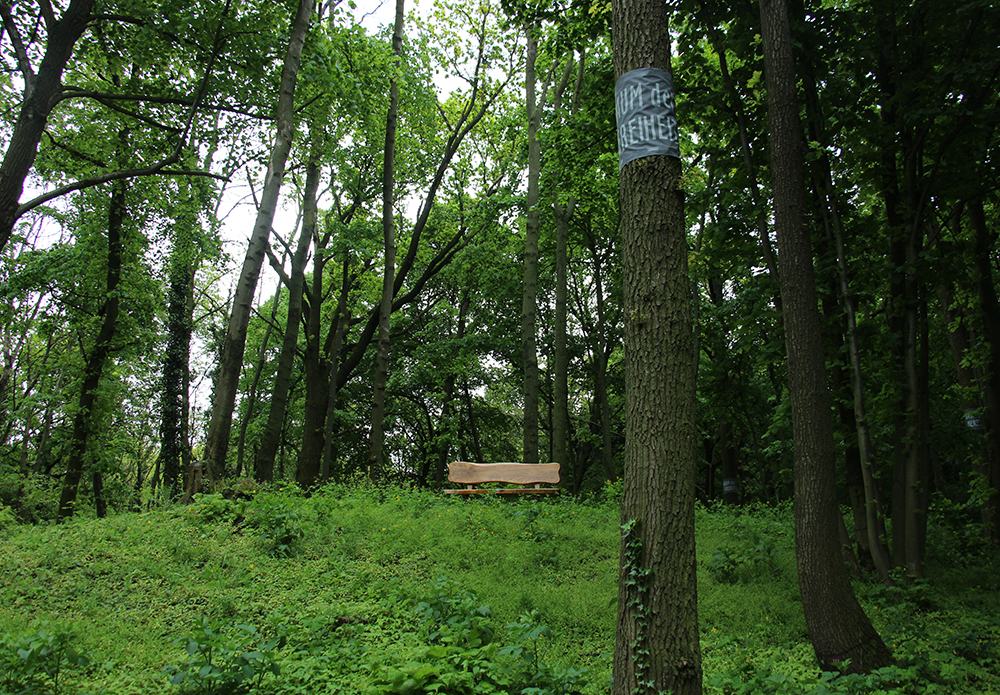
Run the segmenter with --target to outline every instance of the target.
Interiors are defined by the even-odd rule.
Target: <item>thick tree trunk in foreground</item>
[[[832,416],[827,389],[823,345],[806,212],[804,158],[805,148],[799,119],[789,18],[784,0],[760,0],[768,103],[775,219],[779,251],[779,272],[783,301],[794,441],[796,556],[802,602],[811,639],[820,667],[830,671],[849,658],[851,672],[866,672],[892,663],[891,655],[855,598],[839,547],[838,518],[834,470],[835,458]]]
[[[242,369],[246,338],[253,301],[271,229],[294,133],[294,96],[302,50],[312,14],[314,0],[300,0],[291,29],[281,77],[276,115],[276,132],[254,228],[249,244],[234,298],[232,311],[222,349],[218,378],[213,396],[212,411],[205,447],[205,459],[210,463],[212,480],[219,480],[224,470],[238,385]]]
[[[696,460],[695,379],[683,197],[680,187],[681,162],[673,156],[655,155],[626,163],[620,178],[621,221],[623,237],[626,380],[626,435],[622,511],[623,532],[619,581],[617,631],[613,668],[613,694],[624,695],[671,692],[675,695],[689,695],[702,693],[701,657],[698,632],[694,522]],[[655,0],[613,0],[613,48],[616,78],[638,68],[670,69],[669,11],[666,4]]]

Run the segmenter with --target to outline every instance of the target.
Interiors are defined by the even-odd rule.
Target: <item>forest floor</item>
[[[331,486],[307,498],[292,487],[260,489],[246,482],[243,501],[206,494],[190,505],[45,526],[0,525],[0,692],[37,693],[531,693],[535,694],[610,693],[616,602],[620,519],[614,487],[590,499],[458,499],[405,489]],[[796,582],[790,506],[697,509],[699,617],[706,693],[1000,693],[1000,557],[976,541],[973,520],[963,510],[938,511],[929,524],[928,579],[889,590],[873,579],[854,584],[858,596],[899,663],[867,677],[818,672],[808,639]]]

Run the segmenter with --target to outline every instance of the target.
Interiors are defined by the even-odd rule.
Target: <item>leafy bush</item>
[[[718,582],[727,584],[748,583],[762,577],[772,577],[779,574],[780,568],[777,561],[779,553],[774,539],[764,534],[753,534],[757,536],[751,540],[752,545],[738,548],[720,546],[715,549],[709,564],[708,571]]]
[[[199,493],[194,496],[192,504],[183,507],[180,513],[184,516],[204,524],[216,524],[222,522],[232,522],[243,516],[245,506],[243,502],[229,499],[225,497],[220,493]]]
[[[50,693],[58,695],[61,687],[60,679],[67,669],[84,668],[90,664],[89,658],[70,644],[74,636],[70,631],[59,628],[51,628],[43,623],[36,631],[16,636],[0,636],[0,685],[3,693]]]
[[[299,499],[280,492],[259,493],[246,508],[246,525],[258,532],[258,536],[267,548],[267,553],[273,557],[290,557],[293,552],[293,545],[305,536],[304,518]]]
[[[172,685],[181,685],[186,693],[209,695],[235,695],[251,692],[258,689],[267,674],[280,675],[280,667],[277,661],[277,652],[286,645],[284,632],[271,636],[262,635],[255,627],[247,625],[236,625],[228,632],[215,621],[203,616],[190,637],[174,640],[176,645],[184,644],[190,659],[184,667],[171,665],[164,668]]]
[[[12,509],[0,502],[0,531],[3,531],[16,525],[16,517]]]
[[[435,584],[436,590],[429,599],[417,603],[415,612],[420,618],[419,637],[426,642],[412,648],[401,656],[402,665],[371,664],[371,684],[364,691],[370,695],[414,695],[420,693],[439,693],[451,695],[475,695],[490,693],[534,695],[575,695],[584,684],[585,670],[545,665],[541,659],[541,639],[552,637],[549,628],[538,623],[534,612],[526,614],[507,626],[512,644],[499,648],[493,640],[494,634],[488,623],[490,612],[488,606],[481,605],[473,593],[460,589],[452,582],[440,577]]]
[[[476,596],[470,592],[460,589],[453,583],[440,576],[435,583],[435,591],[428,600],[417,602],[415,612],[421,619],[421,632],[429,643],[434,644],[444,643],[477,648],[491,643],[493,639],[493,632],[489,625],[490,607],[485,605],[480,605]]]
[[[516,687],[510,692],[537,695],[576,695],[585,684],[586,670],[545,664],[542,660],[542,638],[551,639],[551,631],[547,626],[538,622],[536,612],[531,611],[520,616],[517,621],[507,625],[513,643],[498,650],[501,656],[512,656],[516,662],[509,672]]]

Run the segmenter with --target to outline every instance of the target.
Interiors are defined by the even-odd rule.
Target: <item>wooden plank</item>
[[[456,495],[489,494],[512,495],[536,495],[551,494],[560,492],[560,488],[542,488],[538,489],[532,488],[512,488],[508,489],[490,488],[481,488],[473,490],[453,489],[447,489],[443,490],[443,494]]]
[[[449,473],[448,480],[453,483],[468,485],[494,482],[525,485],[536,484],[558,484],[560,463],[533,464],[513,463],[501,463],[481,464],[456,461],[449,464]]]

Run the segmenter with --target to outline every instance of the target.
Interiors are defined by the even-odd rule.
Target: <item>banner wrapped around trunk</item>
[[[656,155],[680,156],[677,122],[675,113],[674,94],[671,74],[665,70],[654,68],[644,68],[627,72],[618,79],[615,89],[615,96],[620,170],[628,163],[639,158]]]

